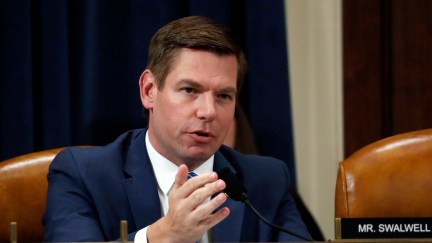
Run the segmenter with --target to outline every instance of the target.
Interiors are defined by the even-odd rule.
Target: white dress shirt
[[[162,215],[166,215],[169,207],[169,202],[168,197],[175,180],[176,175],[179,167],[167,159],[157,152],[151,144],[147,133],[145,139],[147,150],[154,172],[158,186],[158,192],[161,204]],[[204,162],[201,166],[194,170],[195,173],[199,175],[205,173],[213,171],[214,156],[211,156],[208,160]],[[147,226],[136,233],[134,240],[135,243],[147,243],[147,230],[149,226]],[[209,236],[206,232],[203,237],[199,242],[202,243],[209,243]],[[209,197],[206,201],[210,201]]]

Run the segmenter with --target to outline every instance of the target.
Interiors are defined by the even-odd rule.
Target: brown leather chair
[[[43,242],[43,230],[42,219],[45,209],[47,186],[47,176],[48,168],[55,155],[64,148],[59,148],[38,152],[36,152],[20,156],[1,162],[0,163],[0,242],[10,242],[10,222],[17,222],[17,233],[18,242]]]
[[[371,144],[361,149],[339,164],[339,170],[337,180],[335,198],[335,218],[399,217],[432,217],[432,129],[427,129],[396,135]]]

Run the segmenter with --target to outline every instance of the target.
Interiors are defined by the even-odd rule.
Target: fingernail
[[[211,172],[209,175],[209,178],[212,179],[216,179],[217,178],[217,174],[215,172]]]
[[[216,183],[217,188],[221,190],[225,188],[225,183],[221,180],[219,179]]]

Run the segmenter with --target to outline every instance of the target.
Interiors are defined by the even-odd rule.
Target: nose
[[[216,111],[216,102],[214,96],[211,94],[203,94],[197,101],[197,116],[200,120],[204,120],[208,122],[213,120],[215,119]]]

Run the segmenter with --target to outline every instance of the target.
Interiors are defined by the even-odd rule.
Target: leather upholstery
[[[335,218],[394,217],[432,217],[432,129],[406,133],[390,137],[371,144],[361,149],[339,164],[339,170],[337,180],[335,198]]]
[[[36,152],[20,156],[1,162],[0,165],[0,242],[9,242],[10,236],[10,222],[17,222],[17,238],[18,242],[43,242],[43,232],[42,217],[45,210],[45,206],[47,187],[47,177],[48,168],[55,155],[63,149],[58,148],[39,152]]]

